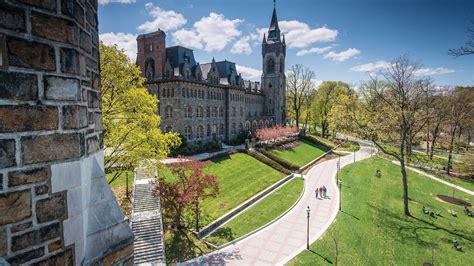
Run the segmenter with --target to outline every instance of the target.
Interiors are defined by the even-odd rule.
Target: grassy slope
[[[129,189],[131,190],[133,187],[133,173],[132,171],[123,171],[120,175],[119,177],[118,177],[111,183],[109,185],[112,189],[121,187],[125,188],[126,184],[126,173],[128,172],[128,181]],[[106,179],[108,183],[113,177],[115,173],[116,172],[112,172],[108,174],[106,174]]]
[[[218,246],[224,244],[240,237],[255,230],[273,220],[283,213],[293,205],[299,197],[303,189],[304,181],[299,178],[295,178],[269,195],[253,206],[245,211],[208,237],[206,240]]]
[[[415,218],[406,218],[401,214],[403,210],[400,172],[399,167],[381,159],[369,159],[343,168],[340,175],[344,181],[342,195],[343,211],[338,214],[335,222],[321,239],[311,245],[311,252],[305,250],[292,260],[289,264],[321,265],[335,262],[334,241],[332,236],[337,236],[339,249],[338,263],[342,265],[422,265],[424,261],[431,261],[432,246],[434,249],[434,265],[471,265],[474,254],[474,235],[473,218],[468,218],[463,212],[461,207],[438,201],[434,198],[438,194],[444,194],[451,195],[452,191],[449,187],[411,172],[408,177],[409,181],[410,209]],[[442,210],[442,217],[432,218],[420,212],[423,205],[432,210]],[[456,238],[464,248],[464,252],[455,251],[449,241]],[[455,196],[474,202],[474,198],[457,190]],[[454,217],[448,214],[447,209],[453,209],[458,213],[458,217]],[[381,169],[382,177],[377,179],[374,175],[376,169]]]
[[[300,140],[298,146],[294,148],[285,150],[281,149],[274,149],[270,152],[282,159],[292,163],[301,167],[310,162],[319,156],[328,151],[327,148],[310,142],[305,140]]]
[[[212,161],[212,164],[206,167],[205,171],[218,177],[220,192],[216,198],[210,198],[206,199],[201,202],[202,214],[202,225],[205,225],[218,218],[232,209],[236,207],[256,194],[284,177],[284,174],[279,172],[248,155],[241,153],[237,153],[229,156],[219,158]]]

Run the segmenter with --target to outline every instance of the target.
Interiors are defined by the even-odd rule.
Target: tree
[[[139,68],[132,63],[126,56],[123,50],[119,50],[116,46],[107,46],[100,42],[101,93],[102,101],[104,145],[105,155],[104,163],[106,172],[110,172],[114,169],[134,168],[140,164],[152,160],[160,160],[167,156],[172,148],[180,145],[180,139],[176,133],[169,133],[163,134],[160,130],[160,118],[157,113],[158,99],[150,94],[143,85],[144,80],[141,76]],[[121,174],[118,170],[115,176],[108,182],[112,181]]]
[[[431,161],[433,158],[435,144],[437,143],[437,140],[441,132],[443,124],[446,122],[448,115],[448,103],[447,98],[441,94],[437,95],[432,96],[432,103],[431,120],[433,123],[433,127],[428,127],[431,137],[431,143],[427,149],[427,151],[429,147],[429,157]]]
[[[465,44],[459,48],[455,49],[450,49],[448,52],[449,55],[456,57],[467,55],[474,55],[474,20],[472,20],[471,23],[472,25],[468,28],[468,32],[469,34],[468,39]]]
[[[164,175],[159,177],[156,183],[153,191],[153,195],[159,197],[164,211],[164,215],[172,221],[171,223],[175,229],[182,229],[186,226],[182,222],[183,214],[187,211],[191,212],[196,211],[199,215],[200,209],[196,205],[201,200],[210,197],[215,197],[219,192],[219,184],[216,176],[205,174],[203,170],[205,163],[194,160],[181,160],[180,162],[169,165],[169,168],[176,179],[171,179]]]
[[[314,105],[316,119],[321,127],[322,137],[327,137],[329,134],[329,115],[333,105],[338,94],[343,93],[348,93],[350,89],[348,84],[342,82],[330,81],[324,81],[319,87],[315,98]]]
[[[336,131],[340,132],[349,133],[353,133],[355,124],[353,121],[353,115],[352,113],[359,101],[355,93],[346,94],[342,93],[335,96],[334,104],[331,109],[328,116],[329,127]]]
[[[292,66],[290,72],[287,76],[287,96],[289,104],[290,109],[295,114],[296,125],[299,129],[299,125],[301,114],[302,108],[305,102],[306,97],[314,87],[313,78],[314,80],[314,72],[307,68],[303,68],[302,64],[297,64]]]
[[[448,99],[449,105],[448,125],[449,137],[450,135],[449,151],[447,167],[447,174],[450,175],[452,167],[452,154],[454,146],[454,142],[456,135],[457,131],[460,135],[463,125],[472,119],[472,110],[474,107],[474,89],[469,88],[458,87],[451,91]]]
[[[417,64],[410,61],[406,55],[393,61],[388,68],[381,73],[384,80],[380,81],[375,77],[365,85],[364,89],[367,112],[367,124],[365,124],[364,129],[368,136],[382,152],[395,158],[399,163],[401,168],[403,196],[404,214],[410,216],[408,201],[408,185],[406,169],[406,147],[410,144],[409,135],[415,124],[422,123],[424,119],[422,105],[427,91],[426,82],[422,79],[417,79],[415,74],[418,68]],[[399,152],[394,152],[386,148],[383,144],[396,144]]]

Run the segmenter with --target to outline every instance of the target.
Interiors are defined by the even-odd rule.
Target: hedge
[[[267,165],[275,169],[276,170],[288,175],[291,174],[291,171],[290,171],[275,161],[272,160],[254,151],[244,150],[241,151],[249,155]]]
[[[257,150],[267,157],[283,166],[284,167],[289,170],[299,170],[299,166],[293,164],[285,160],[280,158],[269,151],[265,148],[262,148]]]

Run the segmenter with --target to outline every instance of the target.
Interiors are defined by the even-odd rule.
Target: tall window
[[[210,137],[211,135],[211,126],[208,124],[206,128],[206,133],[207,137]]]
[[[165,117],[166,118],[171,118],[173,117],[172,113],[173,115],[172,111],[172,107],[168,105],[166,108]]]
[[[187,140],[192,140],[193,137],[192,132],[192,127],[190,126],[186,126],[185,129],[185,136]]]
[[[218,109],[217,107],[213,107],[212,114],[213,117],[217,117]]]
[[[207,106],[206,109],[206,117],[209,117],[207,118],[211,117],[211,111],[209,106]]]
[[[243,117],[244,115],[244,111],[242,105],[240,108],[240,116]]]
[[[219,134],[222,135],[224,134],[224,124],[220,124],[219,127]]]
[[[274,73],[275,69],[275,63],[273,59],[271,57],[267,62],[267,72],[270,73]]]
[[[195,116],[199,117],[203,117],[203,108],[200,106],[198,106],[197,109],[197,115]]]
[[[198,139],[202,139],[204,136],[204,129],[202,125],[199,125],[197,128],[197,137]]]
[[[221,107],[219,109],[219,115],[220,117],[224,117],[224,109],[225,108]]]
[[[185,109],[185,118],[192,118],[192,108],[191,106],[187,106]]]

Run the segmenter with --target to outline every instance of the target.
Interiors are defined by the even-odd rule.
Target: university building
[[[261,82],[254,82],[243,79],[235,63],[226,60],[216,62],[213,58],[210,63],[199,64],[194,57],[193,50],[180,46],[166,47],[166,34],[161,30],[151,33],[137,36],[138,49],[137,62],[147,80],[146,87],[160,100],[159,107],[159,114],[162,119],[161,127],[164,132],[179,132],[190,143],[206,142],[218,140],[227,141],[234,139],[241,133],[247,133],[258,128],[286,123],[285,86],[285,63],[286,49],[285,38],[281,36],[276,12],[274,8],[268,33],[263,37],[262,48],[262,72]]]

